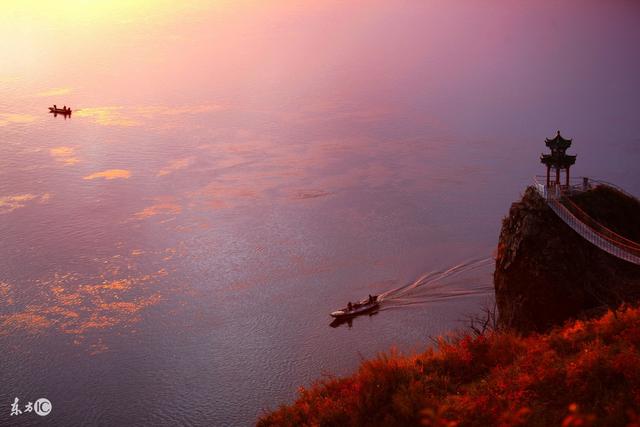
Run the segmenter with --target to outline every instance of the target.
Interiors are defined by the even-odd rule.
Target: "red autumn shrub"
[[[438,348],[409,358],[393,352],[362,363],[358,371],[350,377],[324,379],[307,389],[301,388],[297,402],[265,414],[258,422],[259,426],[394,426],[421,425],[443,427],[472,426],[626,426],[640,427],[640,308],[624,308],[593,320],[573,322],[546,334],[521,337],[510,332],[493,332],[479,337],[461,336],[453,340],[439,340]]]

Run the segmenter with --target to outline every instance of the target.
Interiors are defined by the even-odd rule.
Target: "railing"
[[[564,207],[570,211],[576,218],[605,237],[608,240],[612,241],[639,256],[640,256],[640,244],[624,237],[600,223],[589,215],[573,201],[565,197],[560,200]]]
[[[546,186],[546,176],[536,175],[534,178],[535,185],[539,192],[545,199],[548,197],[553,197],[558,198],[567,193],[573,193],[586,191],[592,188],[594,184],[602,184],[606,185],[608,184],[602,181],[597,181],[590,178],[582,177],[577,177],[571,178],[567,186],[566,181],[557,182],[553,179],[550,180],[550,185]]]
[[[619,235],[592,218],[573,203],[565,199],[574,210],[575,214],[564,205],[560,196],[577,191],[584,191],[591,187],[591,181],[600,185],[610,185],[602,181],[582,179],[582,184],[565,186],[558,185],[548,186],[540,183],[537,176],[534,180],[536,189],[555,213],[571,228],[588,241],[604,251],[619,258],[635,264],[640,265],[640,243],[634,242]]]

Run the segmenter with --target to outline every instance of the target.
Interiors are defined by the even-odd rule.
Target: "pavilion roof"
[[[556,167],[565,168],[574,164],[576,160],[576,155],[572,155],[562,154],[558,155],[550,154],[542,154],[540,158],[541,162],[542,163],[548,166]]]
[[[566,139],[562,137],[559,130],[554,138],[546,138],[545,141],[546,146],[552,149],[558,149],[565,150],[572,144],[572,139]]]

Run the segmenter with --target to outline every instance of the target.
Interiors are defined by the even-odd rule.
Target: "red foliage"
[[[636,409],[640,407],[640,309],[625,308],[594,320],[574,322],[547,334],[521,337],[509,332],[497,332],[477,337],[463,336],[453,342],[440,340],[438,348],[413,357],[403,357],[393,353],[363,363],[357,373],[347,378],[321,381],[309,389],[302,389],[296,402],[265,415],[258,422],[259,426],[280,425],[364,426],[421,425],[439,427],[475,426],[560,425],[568,427],[599,425],[624,425],[640,427],[640,419]]]

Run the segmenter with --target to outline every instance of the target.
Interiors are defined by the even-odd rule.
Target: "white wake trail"
[[[443,270],[430,272],[424,274],[414,281],[405,285],[387,291],[377,296],[384,308],[396,308],[436,301],[473,296],[485,295],[493,292],[492,276],[493,257],[486,257],[466,261]]]

